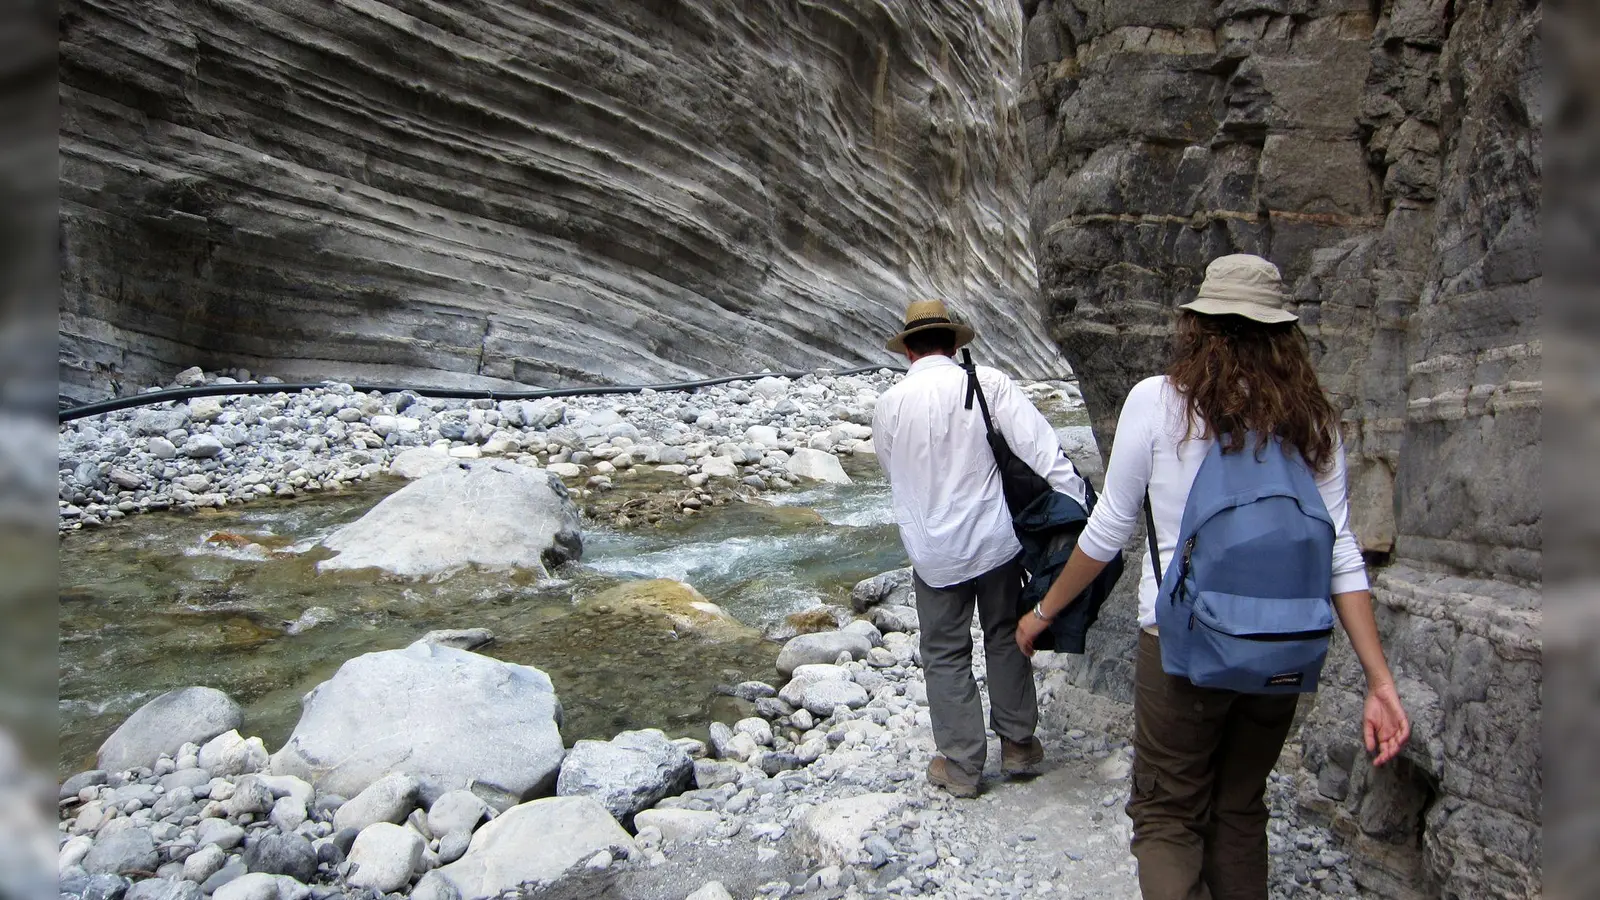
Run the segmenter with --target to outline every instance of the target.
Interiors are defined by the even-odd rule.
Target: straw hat
[[[923,300],[910,303],[905,312],[903,329],[888,340],[886,346],[891,351],[902,354],[906,351],[904,340],[908,335],[933,329],[946,329],[954,331],[958,348],[972,341],[976,334],[971,327],[953,320],[943,302],[938,300]]]
[[[1204,279],[1195,300],[1181,305],[1181,309],[1212,315],[1232,314],[1269,324],[1296,321],[1299,316],[1283,308],[1286,302],[1280,272],[1274,264],[1258,256],[1247,254],[1233,254],[1217,258],[1208,265]]]

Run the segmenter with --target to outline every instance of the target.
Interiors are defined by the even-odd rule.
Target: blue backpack
[[[1160,583],[1156,611],[1164,671],[1200,686],[1256,694],[1314,692],[1327,653],[1334,620],[1331,591],[1334,527],[1307,463],[1276,437],[1256,451],[1252,434],[1239,452],[1223,454],[1220,441],[1214,443],[1197,473],[1185,505],[1178,543],[1182,554],[1170,563],[1163,578],[1147,494],[1146,511],[1154,570]]]

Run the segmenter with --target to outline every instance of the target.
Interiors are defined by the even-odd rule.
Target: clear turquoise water
[[[354,655],[405,646],[432,628],[488,627],[498,639],[480,652],[549,672],[566,709],[565,739],[606,738],[625,728],[660,727],[673,734],[702,734],[709,721],[743,714],[737,703],[716,693],[717,684],[772,677],[777,645],[756,638],[722,641],[673,637],[652,619],[610,616],[578,603],[626,580],[666,577],[682,580],[756,629],[822,601],[844,604],[855,581],[906,563],[889,516],[888,490],[873,466],[851,465],[857,484],[780,494],[775,504],[735,503],[671,525],[585,532],[585,558],[549,581],[473,571],[434,581],[406,581],[359,573],[316,573],[319,537],[360,515],[403,482],[386,480],[346,491],[189,514],[148,514],[93,532],[69,535],[60,547],[60,772],[90,768],[98,744],[137,706],[171,688],[204,684],[226,691],[245,707],[245,733],[263,736],[270,750],[282,745],[299,715],[299,698]],[[240,536],[248,543],[217,542],[218,533]]]

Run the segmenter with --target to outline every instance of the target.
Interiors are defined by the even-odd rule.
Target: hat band
[[[908,322],[904,325],[903,331],[908,331],[912,329],[933,325],[942,325],[951,327],[955,327],[955,323],[949,319],[944,317],[929,317],[915,320]]]

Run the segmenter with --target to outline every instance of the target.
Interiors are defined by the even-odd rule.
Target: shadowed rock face
[[[1336,652],[1303,734],[1302,801],[1348,841],[1363,889],[1384,896],[1535,896],[1540,892],[1541,750],[1541,575],[1539,233],[1541,142],[1540,3],[1449,3],[1442,0],[1285,0],[1281,2],[1031,0],[1025,4],[1023,113],[1034,171],[1030,202],[1040,281],[1051,329],[1080,378],[1101,446],[1108,449],[1123,397],[1135,381],[1164,369],[1172,310],[1194,295],[1207,261],[1227,252],[1259,252],[1284,269],[1326,386],[1342,407],[1352,490],[1352,524],[1373,561],[1380,625],[1416,730],[1404,763],[1374,772],[1360,745],[1361,672],[1345,646]],[[1100,628],[1077,681],[1093,692],[1128,702],[1134,629]],[[1102,619],[1132,620],[1131,594]]]
[[[129,389],[195,363],[290,377],[335,377],[445,385],[628,383],[751,370],[892,361],[881,345],[911,296],[943,295],[979,327],[986,357],[1030,376],[1064,373],[1035,305],[1016,95],[1021,9],[999,0],[925,4],[838,0],[802,4],[691,0],[321,4],[279,0],[197,3],[70,0],[61,9],[62,394],[76,399]]]

